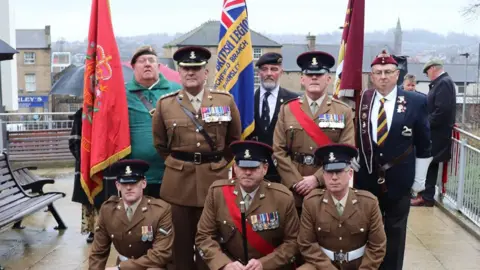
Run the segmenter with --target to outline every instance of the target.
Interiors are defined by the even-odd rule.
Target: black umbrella
[[[79,97],[83,96],[84,86],[84,77],[85,65],[78,67],[72,66],[68,68],[65,72],[60,78],[52,87],[50,94],[53,95],[64,95],[79,96]],[[131,68],[122,65],[122,68],[124,80],[126,82],[130,81],[133,77],[133,71]]]
[[[0,61],[11,60],[13,59],[13,55],[19,52],[17,51],[5,42],[4,41],[0,39]]]

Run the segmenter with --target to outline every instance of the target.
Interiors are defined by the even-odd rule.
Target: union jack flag
[[[224,30],[228,29],[233,23],[234,22],[236,18],[231,17],[236,15],[235,14],[231,14],[228,12],[237,8],[246,6],[245,0],[224,0],[223,9],[221,17],[221,26],[222,24]]]

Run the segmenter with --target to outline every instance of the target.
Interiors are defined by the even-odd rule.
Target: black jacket
[[[428,116],[431,132],[432,150],[433,162],[444,162],[450,160],[451,156],[451,139],[453,127],[456,119],[456,92],[454,83],[448,73],[444,73],[429,84],[429,92],[427,98]]]

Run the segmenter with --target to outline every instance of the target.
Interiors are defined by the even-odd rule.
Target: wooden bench
[[[55,180],[50,178],[46,178],[40,177],[31,172],[31,170],[37,170],[37,167],[33,166],[28,167],[24,167],[18,168],[12,171],[14,177],[22,187],[25,190],[32,190],[32,193],[43,194],[43,186],[46,184],[54,184]],[[7,158],[8,160],[8,155]]]
[[[65,193],[57,192],[51,192],[35,195],[28,195],[18,182],[12,171],[8,160],[3,153],[0,156],[0,229],[7,227],[10,224],[20,221],[25,217],[47,207],[48,211],[52,214],[58,224],[54,229],[63,230],[67,228],[57,211],[53,205],[53,202],[61,198],[65,197]]]
[[[69,149],[69,141],[71,130],[69,129],[52,129],[50,130],[37,130],[15,131],[8,131],[7,134],[9,160],[13,162],[30,163],[38,164],[39,163],[65,161],[74,161],[74,158]]]

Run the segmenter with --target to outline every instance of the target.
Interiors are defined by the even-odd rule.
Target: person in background
[[[152,117],[157,102],[160,97],[175,91],[181,88],[179,84],[167,80],[158,70],[157,52],[150,46],[142,46],[136,51],[131,60],[131,65],[134,71],[134,78],[126,84],[131,142],[131,153],[127,158],[143,160],[151,164],[150,170],[146,173],[147,185],[145,191],[145,195],[151,196],[156,198],[160,198],[160,190],[165,168],[164,161],[153,146],[152,125]]]
[[[417,86],[416,80],[416,76],[412,74],[406,74],[404,77],[403,83],[402,85],[404,90],[408,91],[412,91],[419,94],[426,96],[425,94],[421,92],[416,90],[416,84]]]
[[[80,161],[81,143],[82,121],[82,107],[73,115],[69,116],[69,119],[74,121],[73,122],[71,133],[69,140],[69,149],[75,159],[75,166],[74,185],[72,197],[72,201],[82,204],[81,229],[81,234],[88,234],[86,241],[88,243],[92,243],[94,238],[94,228],[96,220],[98,216],[98,210],[100,205],[96,206],[90,202],[84,190],[81,185],[80,174]]]

